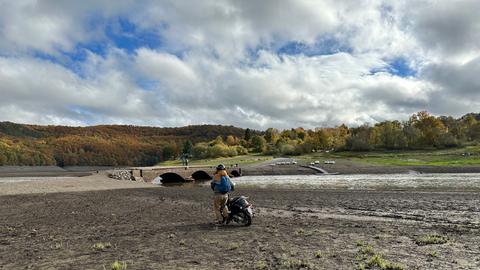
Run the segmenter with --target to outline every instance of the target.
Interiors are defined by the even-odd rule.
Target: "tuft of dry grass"
[[[426,235],[416,238],[415,241],[416,244],[421,246],[425,245],[436,244],[444,244],[448,242],[448,238],[445,236],[440,235],[436,234],[428,234],[430,235]]]
[[[110,270],[125,270],[127,269],[127,265],[126,262],[120,262],[117,260],[110,265]],[[107,269],[104,265],[104,270],[108,270]]]
[[[356,258],[357,263],[356,266],[356,270],[361,270],[374,268],[378,268],[384,270],[402,270],[405,268],[402,265],[385,260],[381,254],[376,252],[372,246],[366,243],[357,240],[356,244],[359,249]]]
[[[93,248],[98,251],[104,251],[104,250],[112,247],[111,243],[109,242],[102,243],[104,242],[98,242],[93,245]]]

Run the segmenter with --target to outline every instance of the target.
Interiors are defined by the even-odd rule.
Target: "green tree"
[[[322,129],[319,129],[310,136],[307,141],[311,144],[313,148],[317,150],[322,149],[328,149],[331,147],[331,143],[332,139],[326,131]]]
[[[244,136],[244,140],[248,142],[250,142],[250,141],[252,137],[251,131],[248,127],[245,131]]]
[[[193,145],[193,143],[189,140],[188,140],[184,142],[182,152],[183,154],[192,155]]]
[[[344,124],[341,125],[333,129],[332,128],[330,132],[332,135],[332,147],[337,148],[343,148],[346,144],[347,139],[351,136],[349,128]]]
[[[373,149],[372,145],[371,144],[371,136],[372,128],[367,126],[368,125],[364,125],[359,127],[355,128],[352,129],[352,136],[347,139],[347,143],[346,145],[349,150],[356,151],[368,151]]]
[[[403,133],[403,129],[402,124],[398,121],[385,121],[375,125],[375,127],[373,128],[371,137],[372,139],[371,143],[376,147],[388,149],[400,149],[406,147],[406,141],[405,136]]]
[[[263,136],[256,135],[252,137],[252,147],[253,147],[255,152],[262,152],[265,150],[266,142],[266,141]]]
[[[280,135],[282,138],[291,139],[289,140],[294,140],[298,138],[298,135],[295,129],[291,128],[293,129],[287,130],[283,130]]]
[[[427,111],[423,111],[418,113],[410,118],[410,122],[417,128],[421,131],[422,135],[422,142],[423,146],[440,146],[439,138],[446,133],[446,129],[441,120],[431,115]]]
[[[469,131],[469,135],[472,141],[473,140],[480,140],[480,123],[475,123],[474,125],[470,127]]]
[[[223,145],[224,144],[222,136],[217,136],[214,141],[211,142],[211,146],[213,146],[217,144]]]
[[[478,121],[476,119],[472,114],[468,114],[467,116],[463,117],[462,122],[461,120],[462,125],[462,129],[463,129],[466,136],[469,141],[474,140],[475,140],[478,138],[476,133]]]
[[[163,148],[163,152],[162,157],[163,155],[163,160],[167,160],[171,159],[175,157],[175,148],[172,144],[168,144]]]
[[[307,134],[304,129],[305,128],[299,127],[294,130],[296,135],[295,138],[296,139],[298,138],[299,139],[303,141],[304,141],[307,135]]]
[[[268,128],[265,132],[265,138],[268,143],[275,144],[279,137],[279,131],[277,129],[273,128]]]
[[[194,158],[198,159],[202,159],[207,157],[208,149],[208,144],[204,143],[196,143],[192,150]]]

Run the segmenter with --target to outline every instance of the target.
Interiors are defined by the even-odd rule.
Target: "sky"
[[[298,127],[310,128],[335,126],[343,123],[353,126],[393,119],[404,120],[416,112],[425,110],[435,115],[449,115],[457,117],[470,112],[479,112],[480,104],[480,1],[476,0],[391,0],[261,0],[207,0],[197,1],[175,0],[94,0],[72,1],[44,0],[0,0],[0,121],[48,125],[74,125],[122,124],[157,126],[180,126],[202,124],[219,124],[264,130],[269,127],[282,129]]]

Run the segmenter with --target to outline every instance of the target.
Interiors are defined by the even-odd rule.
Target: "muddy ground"
[[[212,226],[211,191],[206,187],[154,187],[147,188],[61,193],[49,193],[0,196],[0,269],[110,269],[111,263],[117,260],[126,263],[128,269],[353,269],[389,267],[396,269],[480,269],[480,194],[472,192],[361,191],[337,190],[293,190],[239,189],[234,193],[249,195],[257,212],[251,227],[241,227],[234,225]],[[428,244],[425,240],[418,242],[421,237],[434,234],[447,242],[442,244]]]

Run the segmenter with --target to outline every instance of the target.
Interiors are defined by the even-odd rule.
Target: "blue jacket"
[[[230,192],[234,190],[234,184],[233,184],[228,176],[221,176],[220,181],[216,181],[214,176],[211,182],[211,186],[212,190],[216,193],[225,194]]]

